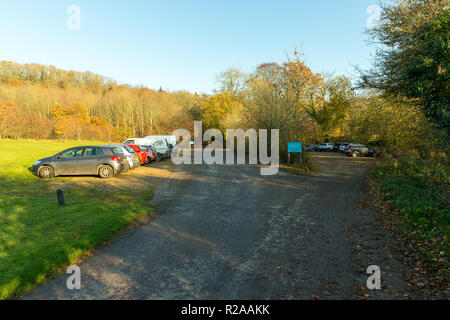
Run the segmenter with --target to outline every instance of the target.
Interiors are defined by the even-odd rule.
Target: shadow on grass
[[[94,177],[91,184],[78,184],[75,178],[64,178],[52,180],[43,180],[36,177],[18,174],[14,175],[0,175],[0,257],[0,300],[17,297],[63,271],[67,266],[75,263],[88,254],[99,245],[103,244],[132,224],[153,212],[153,208],[147,204],[151,200],[153,188],[141,182],[141,189],[126,190],[120,183],[98,185],[104,181]],[[63,187],[66,199],[66,206],[59,206],[54,188]]]

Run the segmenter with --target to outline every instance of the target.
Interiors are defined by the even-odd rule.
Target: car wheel
[[[157,155],[157,157],[155,161],[159,162],[160,161],[162,160],[162,156],[159,152]]]
[[[49,166],[44,166],[39,169],[39,177],[44,178],[44,179],[51,178],[55,177],[55,172],[53,168]]]
[[[99,168],[98,173],[99,177],[103,179],[107,179],[113,176],[114,175],[114,171],[112,167],[108,165],[104,165]]]
[[[359,157],[358,156],[358,151],[357,153],[356,151],[352,153],[352,157],[355,158]]]

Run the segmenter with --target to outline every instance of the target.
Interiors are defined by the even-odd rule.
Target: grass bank
[[[387,161],[382,165],[374,169],[372,173],[376,190],[393,205],[397,212],[394,222],[410,246],[416,249],[424,263],[424,267],[442,284],[448,281],[450,249],[448,240],[450,236],[449,190],[450,182],[450,166],[447,157],[436,157],[428,160],[416,159],[392,159]]]
[[[68,265],[74,264],[119,232],[153,211],[146,202],[151,199],[151,190],[121,188],[119,193],[110,187],[108,183],[100,179],[92,184],[78,184],[84,178],[76,177],[60,177],[46,181],[34,176],[27,170],[35,160],[55,154],[63,149],[75,146],[101,143],[93,141],[62,141],[0,140],[0,300],[17,297],[65,270]],[[64,189],[67,205],[63,207],[58,206],[55,191],[56,185]]]

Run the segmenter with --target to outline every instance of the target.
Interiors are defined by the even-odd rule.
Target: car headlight
[[[37,166],[38,165],[43,161],[39,160],[37,162],[36,160],[33,164],[33,166]]]

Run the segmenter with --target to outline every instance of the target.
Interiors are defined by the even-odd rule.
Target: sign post
[[[291,160],[291,153],[297,153],[300,155],[300,159],[301,161],[302,151],[302,143],[300,142],[288,142],[288,164],[290,164]]]

